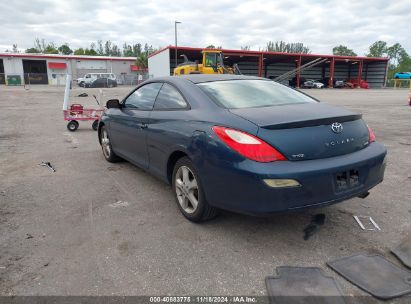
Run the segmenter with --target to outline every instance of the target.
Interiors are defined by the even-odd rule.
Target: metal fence
[[[38,73],[10,74],[0,73],[0,85],[17,86],[45,85],[61,86],[65,86],[67,74],[59,73]],[[118,75],[111,73],[115,75],[115,79],[112,79],[104,77],[95,77],[86,81],[87,82],[78,81],[79,77],[83,79],[84,75],[80,75],[72,74],[72,86],[82,85],[83,87],[86,83],[86,87],[112,87],[124,85],[130,86],[134,86],[152,77],[148,73],[132,74],[127,74],[123,73]]]

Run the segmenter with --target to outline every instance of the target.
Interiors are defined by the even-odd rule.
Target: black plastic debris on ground
[[[402,241],[397,247],[390,251],[403,263],[403,264],[410,268],[411,268],[411,236],[409,236],[409,237]]]
[[[78,97],[88,97],[88,94],[86,93],[82,93],[78,95],[76,96]]]
[[[52,166],[50,162],[47,162],[43,161],[38,165],[40,166],[44,166],[49,168],[52,172],[56,172],[56,171],[53,166]]]
[[[319,230],[320,226],[322,226],[325,222],[325,214],[320,213],[313,216],[311,222],[304,230],[304,240],[307,240]]]
[[[334,278],[329,276],[324,275],[322,269],[317,267],[298,267],[282,266],[276,268],[277,276],[267,276],[265,280],[270,303],[282,303],[293,304],[302,303],[325,304],[346,304],[346,302],[342,295],[341,290]]]
[[[359,254],[346,257],[327,262],[327,265],[346,279],[355,285],[374,296],[381,299],[391,299],[411,292],[411,272],[401,268],[386,259],[382,256],[377,254]]]

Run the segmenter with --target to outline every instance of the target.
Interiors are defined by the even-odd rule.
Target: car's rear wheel
[[[206,200],[197,171],[192,162],[188,157],[183,157],[177,161],[173,171],[172,184],[173,191],[179,208],[183,215],[189,220],[195,222],[204,221],[213,218],[217,215],[217,209],[209,205]]]
[[[113,152],[112,147],[108,133],[105,126],[104,125],[101,129],[100,136],[100,141],[104,157],[109,162],[113,162],[111,163],[117,162],[121,160],[121,158],[119,157]]]

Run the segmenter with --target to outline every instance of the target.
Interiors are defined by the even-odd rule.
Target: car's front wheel
[[[117,162],[121,160],[121,158],[119,157],[113,152],[112,147],[108,133],[105,126],[102,126],[100,133],[100,141],[104,157],[109,162],[113,162],[111,163]]]
[[[197,171],[192,162],[188,157],[183,157],[177,161],[173,171],[172,180],[172,187],[179,209],[185,217],[191,221],[196,222],[204,221],[213,218],[217,215],[217,209],[209,205],[206,200]]]

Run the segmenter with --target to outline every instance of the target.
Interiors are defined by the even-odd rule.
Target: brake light
[[[371,142],[375,142],[376,141],[376,137],[372,129],[368,126],[366,127],[368,127],[369,139],[370,144]]]
[[[226,144],[232,149],[241,155],[249,159],[259,162],[270,162],[282,160],[286,160],[286,158],[279,152],[268,144],[256,137],[247,133],[237,130],[229,128],[218,126],[214,126],[212,129],[217,136]]]

